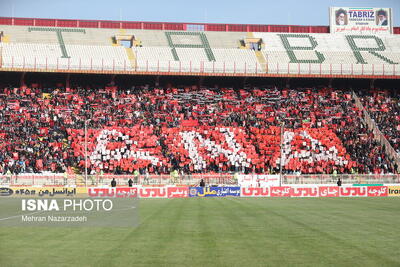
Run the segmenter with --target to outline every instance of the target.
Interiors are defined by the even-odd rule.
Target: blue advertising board
[[[216,197],[235,196],[240,196],[240,187],[190,187],[189,190],[189,197]]]

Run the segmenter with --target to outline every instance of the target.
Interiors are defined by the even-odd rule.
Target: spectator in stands
[[[384,90],[372,89],[370,92],[360,91],[361,98],[360,98],[372,119],[374,120],[377,126],[384,136],[389,142],[397,154],[400,155],[400,98],[396,90]],[[396,155],[391,155],[392,159]],[[397,172],[397,167],[393,169]]]
[[[0,165],[3,172],[66,172],[85,172],[84,121],[92,117],[88,124],[89,173],[138,174],[143,171],[159,174],[167,174],[170,169],[178,173],[233,172],[274,174],[279,172],[279,157],[280,125],[285,121],[287,150],[283,173],[353,173],[389,173],[393,171],[392,164],[385,151],[374,139],[374,135],[361,120],[361,113],[351,101],[351,95],[345,90],[336,90],[329,88],[313,88],[279,89],[275,87],[265,88],[168,88],[143,86],[125,89],[112,86],[101,89],[76,87],[67,89],[23,88],[0,88],[0,138],[7,141],[0,144]],[[387,135],[395,137],[391,124],[387,124]],[[325,133],[316,137],[315,132]],[[396,110],[394,102],[390,110]]]

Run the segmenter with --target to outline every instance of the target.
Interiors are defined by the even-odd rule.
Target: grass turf
[[[291,266],[296,265],[319,266],[331,265],[340,266],[400,266],[400,198],[258,198],[192,198],[188,199],[140,199],[140,227],[133,228],[0,228],[0,266],[131,266],[135,265],[168,266]]]

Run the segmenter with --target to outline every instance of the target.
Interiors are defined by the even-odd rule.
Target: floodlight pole
[[[285,122],[283,122],[281,126],[280,143],[280,165],[279,186],[282,186],[282,175],[283,159],[283,142],[284,132],[284,128]]]

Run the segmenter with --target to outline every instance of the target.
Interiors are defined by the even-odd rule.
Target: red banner
[[[168,198],[187,198],[189,194],[189,188],[187,187],[169,187],[168,186],[167,191]]]
[[[291,186],[283,186],[281,187],[271,187],[270,190],[271,190],[270,195],[272,197],[290,197]]]
[[[269,187],[259,188],[249,187],[251,188],[242,187],[241,190],[241,196],[246,197],[269,197],[270,195],[270,189]]]
[[[136,197],[138,196],[138,192],[137,188],[129,187],[125,188],[88,188],[88,195],[91,197],[116,197],[121,198],[132,197]]]
[[[271,187],[241,187],[241,196],[244,197],[379,197],[388,196],[388,186],[345,186],[341,187],[335,186],[318,186],[293,186]]]
[[[319,196],[319,192],[318,187],[291,187],[290,194],[291,197],[317,197]]]
[[[321,186],[323,187],[319,187],[319,196],[322,197],[339,197],[339,187],[335,186]]]
[[[370,186],[372,187],[367,187],[368,197],[379,197],[388,196],[388,190],[387,186]]]
[[[142,198],[166,198],[167,196],[167,188],[165,187],[143,187],[139,188],[139,197]]]
[[[365,187],[349,187],[343,186],[345,187],[340,187],[339,193],[340,193],[339,197],[366,197],[367,195],[367,188]]]

